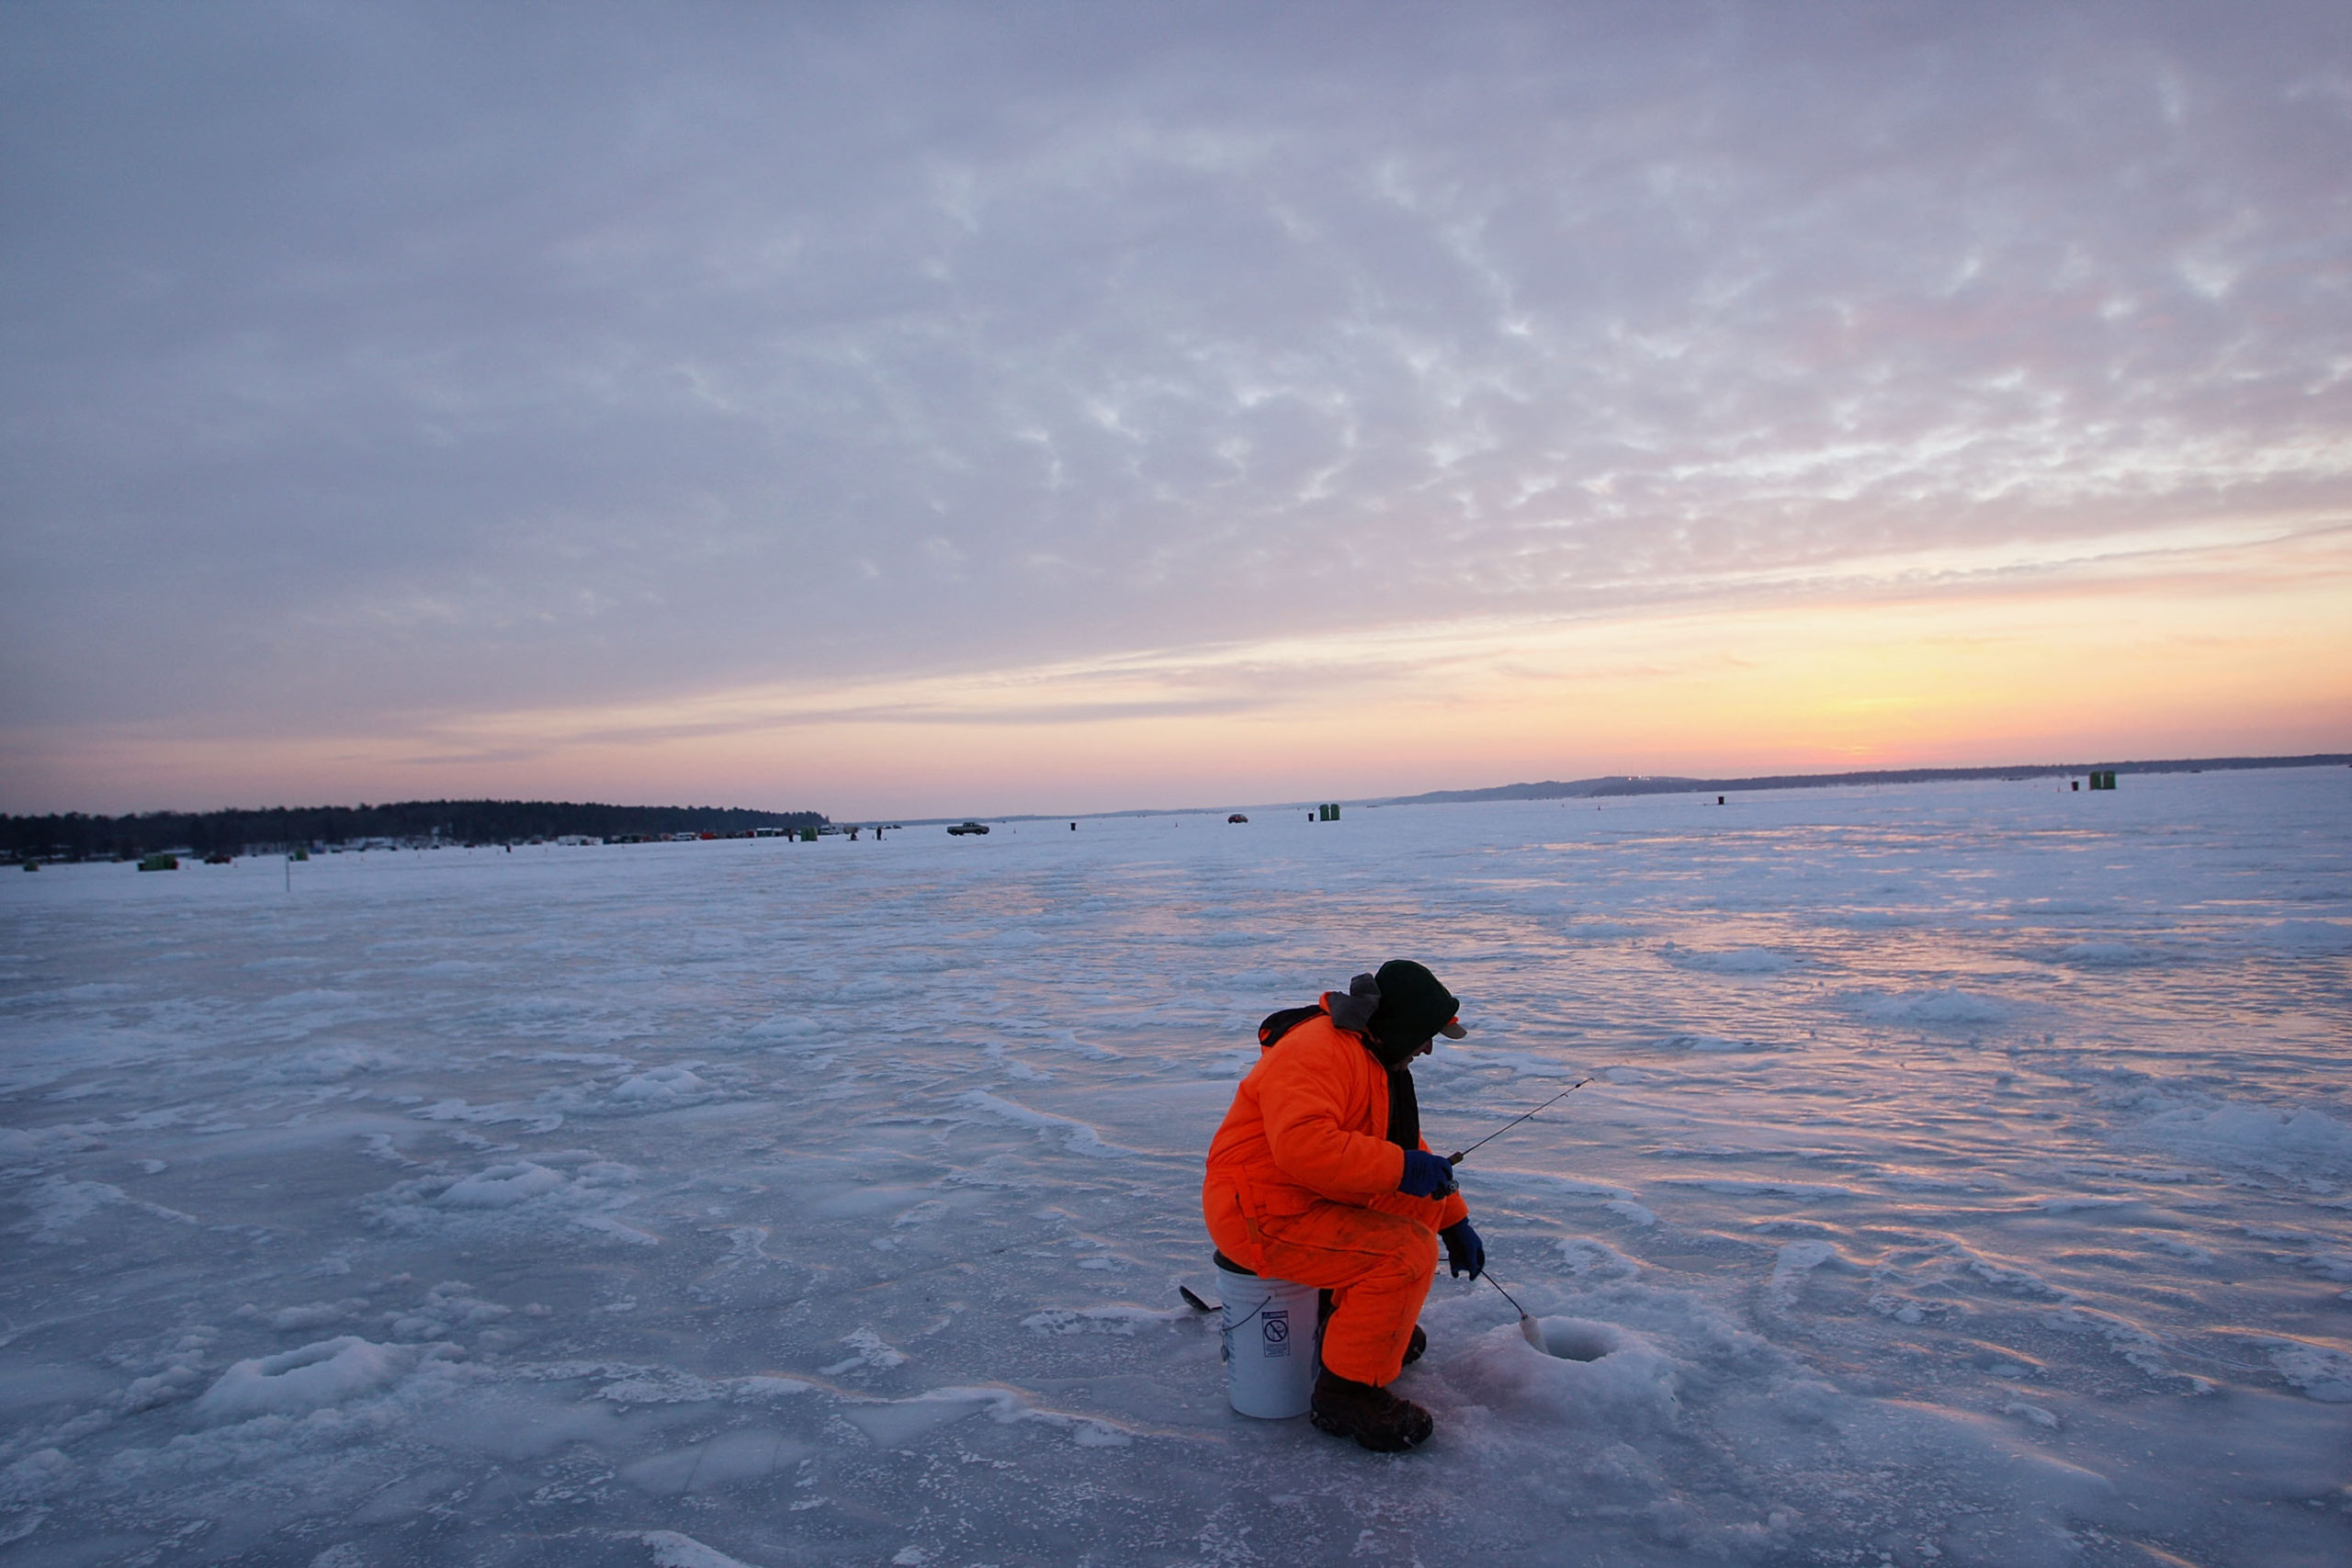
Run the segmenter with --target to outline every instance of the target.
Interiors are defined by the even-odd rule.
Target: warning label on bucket
[[[1272,1309],[1262,1312],[1262,1325],[1263,1354],[1268,1357],[1286,1357],[1289,1353],[1290,1326],[1287,1309]]]

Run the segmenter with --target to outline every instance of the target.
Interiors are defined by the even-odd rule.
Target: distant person
[[[1410,1061],[1431,1051],[1436,1034],[1463,1038],[1457,1001],[1425,966],[1394,959],[1316,1005],[1273,1014],[1260,1027],[1264,1054],[1240,1086],[1209,1150],[1203,1198],[1207,1228],[1222,1260],[1259,1275],[1321,1288],[1329,1304],[1310,1414],[1316,1427],[1385,1452],[1425,1442],[1434,1429],[1430,1414],[1386,1387],[1427,1346],[1417,1319],[1432,1280],[1441,1236],[1454,1275],[1482,1273],[1485,1253],[1453,1179],[1453,1168],[1422,1142]]]

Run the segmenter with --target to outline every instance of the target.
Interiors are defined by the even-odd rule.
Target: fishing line
[[[1532,1316],[1501,1283],[1491,1273],[1482,1269],[1479,1277],[1487,1280],[1518,1312],[1522,1320],[1529,1320]]]
[[[1482,1269],[1479,1277],[1487,1279],[1519,1314],[1519,1328],[1521,1337],[1533,1348],[1548,1355],[1551,1351],[1544,1338],[1540,1324],[1498,1280]]]

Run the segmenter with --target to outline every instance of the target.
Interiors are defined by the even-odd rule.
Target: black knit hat
[[[1439,1033],[1460,1040],[1467,1032],[1455,1019],[1460,1004],[1426,966],[1413,961],[1397,959],[1384,964],[1375,976],[1380,999],[1369,1021],[1369,1031],[1380,1043],[1382,1058],[1406,1059],[1424,1043]]]

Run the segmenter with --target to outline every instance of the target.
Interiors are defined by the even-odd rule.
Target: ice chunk
[[[62,1450],[52,1447],[41,1449],[15,1461],[0,1472],[0,1500],[17,1505],[39,1500],[63,1490],[73,1480],[76,1468],[73,1460]]]
[[[606,1098],[613,1102],[657,1105],[672,1104],[704,1098],[714,1092],[714,1086],[684,1066],[665,1066],[626,1078],[611,1089]]]
[[[2334,1404],[2352,1403],[2352,1354],[2335,1347],[2294,1340],[2280,1340],[2267,1347],[2268,1359],[2280,1375],[2312,1400]]]
[[[413,1348],[380,1345],[347,1335],[276,1355],[235,1362],[193,1405],[198,1417],[215,1423],[243,1420],[267,1415],[300,1415],[348,1401],[394,1384],[416,1365],[420,1352]]]
[[[438,1203],[454,1208],[495,1209],[511,1207],[569,1187],[570,1179],[558,1172],[526,1160],[494,1165],[447,1188],[437,1199]]]
[[[279,1309],[269,1315],[269,1327],[279,1332],[307,1331],[342,1321],[368,1304],[364,1299],[350,1298],[334,1303],[320,1302]]]
[[[1778,1250],[1772,1270],[1762,1294],[1762,1305],[1770,1312],[1785,1313],[1794,1305],[1810,1273],[1825,1266],[1843,1263],[1836,1245],[1825,1240],[1804,1240],[1785,1243]]]

